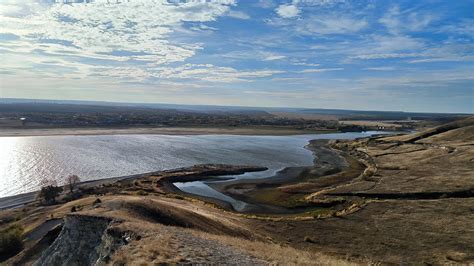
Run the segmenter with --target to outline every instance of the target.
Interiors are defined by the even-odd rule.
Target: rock
[[[49,248],[43,252],[40,258],[36,261],[34,265],[46,265],[50,266],[59,265],[96,265],[100,260],[100,258],[106,257],[107,254],[100,254],[109,250],[103,245],[111,245],[113,241],[111,237],[104,235],[111,221],[110,219],[101,217],[77,215],[70,215],[65,218],[65,223],[59,236]]]

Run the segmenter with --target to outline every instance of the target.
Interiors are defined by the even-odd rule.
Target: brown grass
[[[244,250],[255,256],[263,259],[271,264],[278,265],[357,265],[351,262],[316,252],[311,252],[297,249],[272,243],[258,241],[244,240],[232,237],[220,235],[212,235],[206,234],[205,237],[218,241],[226,245],[232,246],[237,249]],[[199,232],[199,236],[204,234]]]
[[[112,259],[112,264],[139,265],[149,265],[163,263],[183,263],[187,261],[178,250],[184,246],[192,248],[193,243],[189,242],[182,243],[179,234],[184,234],[191,238],[203,239],[214,242],[218,245],[224,247],[229,247],[254,257],[272,265],[357,265],[355,263],[336,258],[316,252],[305,251],[283,246],[269,242],[255,241],[224,235],[216,235],[190,229],[179,229],[180,233],[173,229],[174,228],[151,223],[126,223],[119,226],[124,230],[138,230],[143,237],[137,241],[133,241],[127,245],[120,248]],[[196,251],[194,255],[201,258],[206,256],[206,251],[200,253]],[[205,248],[197,245],[196,245],[197,250]]]

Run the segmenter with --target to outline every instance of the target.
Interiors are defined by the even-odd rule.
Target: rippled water
[[[67,175],[76,174],[84,181],[188,166],[203,163],[249,164],[269,167],[269,171],[249,174],[241,177],[269,176],[276,171],[288,166],[310,165],[313,159],[310,152],[303,147],[313,138],[352,138],[366,136],[371,133],[343,133],[336,134],[286,136],[244,136],[222,135],[184,136],[150,135],[85,136],[16,137],[6,137],[0,138],[0,197],[38,190],[42,181],[46,179],[55,179],[60,184],[64,184],[64,179]]]

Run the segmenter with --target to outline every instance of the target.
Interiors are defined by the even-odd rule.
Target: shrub
[[[42,201],[43,198],[46,202],[47,203],[54,203],[56,202],[56,198],[62,193],[63,189],[64,188],[60,187],[54,185],[50,185],[48,186],[42,187],[40,192],[38,196]]]
[[[23,228],[19,225],[12,225],[7,228],[0,231],[0,262],[5,260],[15,255],[21,251],[23,247]]]

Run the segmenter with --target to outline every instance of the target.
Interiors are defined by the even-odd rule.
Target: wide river
[[[312,164],[313,156],[304,146],[312,139],[351,139],[370,135],[375,132],[365,132],[361,133],[344,133],[309,135],[283,136],[247,136],[225,135],[176,136],[162,135],[126,135],[104,136],[63,136],[19,137],[0,137],[0,197],[8,196],[38,190],[45,180],[54,179],[60,184],[65,184],[65,177],[71,174],[76,174],[84,181],[136,174],[141,173],[190,166],[197,164],[217,163],[232,164],[246,164],[269,167],[268,171],[247,174],[235,178],[262,177],[267,177],[279,170],[291,166],[304,166]],[[202,191],[202,183],[198,184],[177,184],[185,191],[193,192],[193,188]]]

